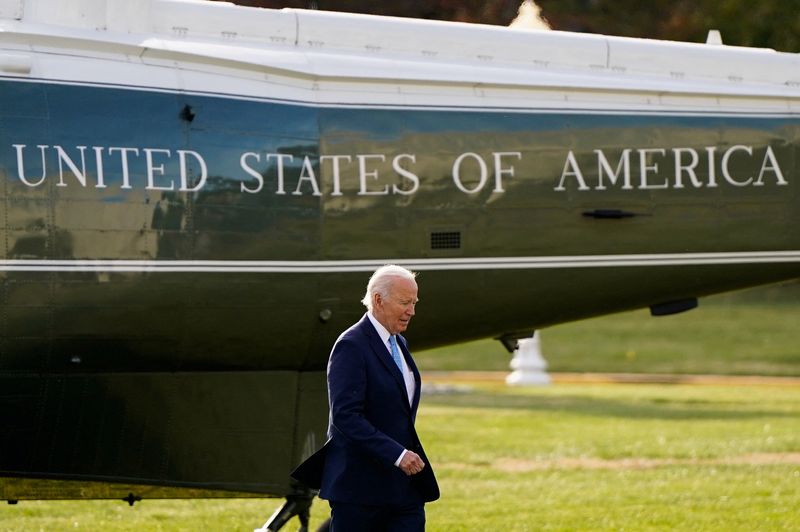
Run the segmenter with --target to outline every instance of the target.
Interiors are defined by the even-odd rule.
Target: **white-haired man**
[[[420,375],[402,335],[415,313],[418,290],[415,274],[400,266],[388,265],[377,269],[370,278],[363,301],[368,311],[361,320],[341,334],[333,346],[328,365],[329,418],[328,439],[324,447],[293,472],[292,476],[313,488],[320,489],[320,497],[329,501],[331,506],[331,528],[332,532],[423,531],[425,527],[424,504],[439,498],[438,485],[414,427],[420,395]]]

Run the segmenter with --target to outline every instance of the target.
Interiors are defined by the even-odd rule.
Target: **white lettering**
[[[597,149],[593,151],[597,154],[598,162],[598,184],[595,190],[606,190],[603,180],[604,172],[608,179],[611,185],[616,185],[621,173],[623,177],[623,182],[622,189],[629,190],[633,188],[631,184],[630,163],[630,155],[631,149],[624,149],[617,165],[616,170],[612,171],[611,167],[602,150]]]
[[[507,174],[510,178],[514,176],[514,167],[502,168],[502,157],[507,156],[515,156],[519,160],[523,159],[521,152],[493,152],[495,176],[495,187],[494,192],[499,192],[497,193],[505,192],[502,185],[502,178],[503,174]]]
[[[658,174],[658,162],[653,162],[653,165],[648,165],[647,161],[650,155],[660,155],[664,156],[666,153],[666,149],[639,149],[638,152],[640,160],[640,189],[665,189],[669,187],[669,183],[667,179],[662,184],[648,184],[648,174],[651,169],[654,174]]]
[[[578,185],[578,190],[584,191],[589,189],[585,182],[584,178],[572,150],[571,149],[568,153],[559,183],[554,190],[557,191],[566,191],[565,182],[566,178],[570,176],[576,178]]]
[[[146,156],[147,174],[147,184],[146,189],[151,190],[174,190],[174,182],[170,181],[169,187],[159,186],[155,185],[155,176],[158,174],[163,176],[165,172],[163,164],[155,165],[153,158],[153,154],[162,154],[171,157],[171,151],[166,149],[144,148],[143,150]]]
[[[277,161],[278,167],[277,167],[278,187],[276,191],[276,195],[282,195],[286,194],[285,188],[284,173],[284,160],[287,159],[291,162],[295,158],[289,154],[274,153],[270,153],[266,155],[266,161],[268,162],[271,157],[276,157]]]
[[[179,190],[183,191],[192,192],[202,189],[207,179],[207,166],[204,160],[200,154],[194,151],[188,150],[177,150],[179,158],[181,186]],[[200,164],[200,178],[196,184],[192,187],[189,187],[188,180],[188,166],[186,160],[186,155],[193,157]]]
[[[716,180],[716,147],[706,147],[706,149],[708,160],[708,179],[707,188],[714,188],[718,187]]]
[[[458,189],[467,194],[473,194],[479,192],[485,185],[488,178],[488,170],[485,162],[480,155],[472,152],[468,152],[460,155],[454,162],[452,170],[452,175],[454,182]],[[480,175],[477,185],[471,189],[464,186],[461,176],[461,164],[468,157],[475,160],[478,164]]]
[[[749,185],[753,182],[753,178],[749,177],[745,182],[736,181],[730,174],[729,167],[729,161],[732,154],[736,151],[743,151],[752,156],[752,147],[740,145],[736,145],[729,148],[723,155],[721,163],[723,177],[732,185],[739,187],[744,187]]]
[[[56,144],[54,147],[56,149],[58,157],[59,173],[59,181],[55,186],[64,187],[68,185],[63,181],[64,175],[62,162],[66,164],[83,187],[86,187],[86,171],[85,154],[86,146],[76,146],[80,153],[81,157],[81,169],[79,170],[76,165],[62,147]]]
[[[789,181],[781,165],[783,152],[768,145],[735,145],[723,147],[614,148],[610,156],[602,149],[591,150],[597,161],[596,182],[592,171],[589,185],[578,160],[578,155],[591,165],[589,152],[567,150],[562,171],[553,190],[560,192],[570,189],[578,191],[691,189],[716,188],[720,186],[746,187],[787,186]],[[121,189],[127,190],[144,185],[145,190],[197,192],[206,187],[210,171],[224,171],[227,162],[214,159],[208,163],[200,151],[152,147],[147,148],[88,146],[37,145],[39,156],[27,154],[27,144],[10,144],[15,151],[18,177],[22,184],[31,188],[41,186],[50,176],[56,187],[76,186],[75,181],[82,187],[108,188],[107,180],[121,174]],[[326,195],[339,196],[349,193],[361,196],[413,195],[420,192],[422,180],[416,169],[417,157],[414,153],[306,155],[296,162],[291,154],[247,151],[239,154],[240,175],[230,177],[240,179],[239,192],[251,194],[262,192],[273,175],[277,173],[275,195],[284,195],[296,176],[296,186],[290,195],[301,196],[307,191],[314,196]],[[491,193],[505,193],[507,184],[515,184],[516,162],[524,159],[521,151],[491,151],[491,163],[479,152],[458,153],[450,170],[457,191],[470,195],[481,193],[491,186]],[[353,191],[349,181],[357,160],[358,189]],[[220,164],[223,170],[209,169],[209,163]],[[94,152],[87,162],[87,148]],[[58,162],[58,176],[52,167]],[[178,161],[170,161],[174,152]],[[488,163],[493,165],[490,177]],[[759,171],[754,171],[760,158]],[[139,159],[141,150],[146,157]]]
[[[108,149],[110,156],[115,151],[119,151],[121,159],[123,180],[122,189],[131,189],[128,159],[128,153],[133,152],[138,158],[139,150],[135,148],[111,147]]]
[[[95,154],[95,159],[97,174],[97,181],[96,188],[106,188],[104,181],[104,173],[103,158],[102,156],[104,148],[102,147],[93,147]]]
[[[393,194],[410,195],[416,193],[420,185],[420,181],[418,176],[400,165],[400,159],[407,159],[416,164],[416,156],[411,154],[399,154],[392,159],[392,166],[394,170],[399,176],[403,177],[412,182],[412,186],[409,190],[400,189],[395,183],[392,187]]]
[[[304,181],[308,181],[311,185],[313,190],[312,195],[316,196],[320,196],[321,194],[316,178],[313,166],[308,156],[305,156],[304,158],[300,176],[295,190],[291,195],[302,195],[301,188]]]
[[[366,154],[362,155],[356,155],[359,165],[359,179],[360,187],[358,195],[388,195],[388,185],[385,185],[382,190],[372,191],[367,191],[367,178],[370,178],[374,180],[378,180],[378,171],[374,170],[368,171],[366,168],[366,161],[369,159],[376,159],[382,162],[386,160],[385,155],[377,154]]]
[[[754,186],[763,186],[763,181],[764,173],[769,170],[773,172],[777,179],[776,185],[781,186],[788,185],[778,164],[771,146],[767,146],[767,148],[757,180],[754,184]]]
[[[696,150],[689,148],[673,148],[675,168],[675,183],[674,188],[679,189],[684,188],[682,176],[684,172],[688,175],[692,185],[696,188],[702,187],[702,182],[697,178],[695,170],[699,162],[699,156]],[[690,163],[684,165],[682,161],[684,153],[689,154],[691,157]]]
[[[257,187],[253,189],[247,187],[244,182],[240,183],[240,192],[255,193],[260,192],[264,184],[263,176],[248,165],[247,160],[249,158],[255,157],[256,161],[260,163],[261,159],[260,154],[253,152],[245,152],[240,157],[240,167],[257,181]]]
[[[12,145],[15,149],[17,158],[17,171],[19,179],[28,187],[35,187],[41,185],[46,178],[46,165],[45,150],[50,146],[46,145],[37,145],[41,153],[42,170],[42,174],[39,180],[35,182],[30,182],[26,179],[24,167],[23,149],[27,146],[23,144],[14,144]]]
[[[331,193],[332,196],[342,196],[341,188],[340,169],[339,160],[345,160],[348,162],[352,162],[352,157],[348,155],[332,155],[328,156],[320,156],[320,166],[327,160],[332,160],[332,170],[333,190]]]

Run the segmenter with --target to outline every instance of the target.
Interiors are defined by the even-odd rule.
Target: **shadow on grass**
[[[443,395],[432,394],[425,397],[424,404],[473,408],[491,408],[554,412],[567,412],[582,415],[636,419],[691,420],[701,419],[714,420],[737,420],[765,418],[797,417],[797,412],[763,409],[742,411],[734,409],[738,403],[729,403],[730,409],[718,408],[725,401],[707,401],[694,399],[676,400],[660,398],[622,400],[574,395],[564,395],[556,397],[545,397],[508,393],[496,394],[484,392],[472,392],[463,394]]]

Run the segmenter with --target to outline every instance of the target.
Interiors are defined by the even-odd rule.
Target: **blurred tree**
[[[574,31],[693,42],[704,42],[709,29],[720,29],[724,43],[730,45],[772,48],[788,52],[800,52],[800,0],[696,0],[655,0],[645,3],[634,0],[537,0],[544,15],[555,29]]]
[[[286,7],[381,15],[416,18],[506,25],[516,16],[521,0],[432,0],[423,2],[416,0],[395,0],[391,2],[375,2],[371,0],[234,0],[235,4],[272,8],[281,8]]]
[[[720,29],[724,44],[742,46],[767,47],[788,52],[800,52],[800,0],[651,0],[645,3],[638,0],[536,0],[553,29],[560,30],[704,43],[709,29]],[[234,0],[237,4],[273,8],[291,7],[394,16],[506,25],[516,17],[521,0],[396,0],[387,3],[368,0]]]

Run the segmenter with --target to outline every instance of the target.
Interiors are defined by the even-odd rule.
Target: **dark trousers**
[[[423,503],[415,503],[407,505],[386,505],[374,506],[335,502],[331,502],[331,523],[330,532],[425,532],[425,512]]]

